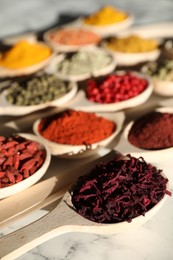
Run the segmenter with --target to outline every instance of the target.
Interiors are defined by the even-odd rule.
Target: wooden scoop
[[[20,256],[33,248],[50,239],[56,236],[69,232],[82,232],[100,234],[113,234],[133,228],[144,223],[153,216],[163,203],[164,200],[162,200],[154,207],[146,213],[145,217],[141,216],[134,218],[131,223],[125,222],[118,223],[112,224],[100,224],[89,220],[76,213],[72,206],[71,201],[70,188],[65,194],[62,200],[54,210],[42,218],[31,224],[23,228],[0,239],[0,256],[1,260],[9,260],[14,259]],[[87,168],[86,171],[84,174],[89,173]]]

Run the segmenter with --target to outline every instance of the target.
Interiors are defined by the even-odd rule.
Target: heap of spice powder
[[[128,134],[128,140],[131,144],[135,146],[143,149],[154,150],[168,148],[173,146],[173,114],[169,113],[163,113],[155,111],[147,114],[141,117],[134,122]]]
[[[126,53],[140,53],[152,51],[157,49],[158,45],[157,41],[153,39],[147,39],[140,37],[136,35],[132,35],[127,37],[121,38],[112,38],[106,45],[108,48],[114,51]]]
[[[2,66],[11,69],[19,69],[31,66],[36,64],[45,60],[52,54],[52,50],[47,46],[39,43],[32,43],[25,41],[19,41],[8,51],[3,53],[1,57],[0,58],[0,66]]]
[[[79,177],[78,179],[72,188],[71,194],[73,207],[80,215],[92,221],[100,223],[116,223],[125,221],[130,222],[136,217],[141,215],[143,216],[161,200],[164,196],[166,194],[171,196],[171,192],[167,190],[167,185],[168,179],[162,176],[162,170],[161,170],[148,163],[142,158],[137,158],[127,155],[125,158],[121,156],[114,158],[109,163],[102,162],[96,166],[86,175]]]
[[[88,25],[99,26],[105,26],[120,22],[126,19],[128,15],[124,12],[112,6],[108,6],[110,5],[106,6],[105,6],[96,12],[84,19],[84,23]]]
[[[82,111],[67,110],[53,116],[42,119],[38,127],[39,133],[45,138],[53,142],[62,144],[75,145],[90,145],[97,142],[103,140],[111,135],[115,131],[116,127],[115,123],[107,119],[97,115],[93,113],[82,112]]]
[[[82,50],[74,54],[69,58],[66,58],[59,63],[57,67],[58,71],[59,72],[65,75],[79,75],[87,73],[95,73],[93,72],[99,71],[105,68],[110,65],[113,59],[112,58],[109,54],[103,51],[99,50]]]
[[[65,28],[67,29],[56,30],[50,33],[49,38],[54,42],[58,44],[63,44],[68,46],[69,45],[78,46],[82,45],[82,46],[90,44],[98,44],[100,41],[101,40],[99,36],[95,33],[88,30],[86,30],[79,28]]]

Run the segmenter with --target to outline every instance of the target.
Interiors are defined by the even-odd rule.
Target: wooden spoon
[[[107,161],[111,159],[115,155],[115,151],[111,151],[108,149],[105,149],[101,151],[104,156],[98,158],[99,155],[96,155],[89,158],[76,163],[72,160],[69,165],[70,170],[64,172],[64,165],[65,161],[60,164],[60,162],[54,159],[53,160],[51,166],[50,166],[48,175],[45,177],[46,179],[40,181],[34,185],[18,193],[4,199],[0,200],[0,228],[8,225],[22,217],[36,210],[47,206],[61,198],[62,198],[67,191],[70,185],[84,172],[88,169],[93,167],[102,160]],[[49,174],[53,175],[52,178]]]
[[[145,217],[141,216],[134,218],[131,223],[126,222],[122,222],[113,224],[100,224],[89,220],[76,213],[72,206],[71,202],[70,187],[69,191],[67,191],[62,200],[54,210],[45,216],[33,223],[0,239],[0,254],[1,260],[9,260],[14,259],[20,256],[33,248],[50,239],[56,236],[69,232],[82,232],[100,234],[113,234],[127,230],[135,227],[144,223],[153,216],[162,205],[164,201],[166,196],[154,207],[145,214]],[[87,168],[86,172],[82,174],[85,174],[89,171]]]

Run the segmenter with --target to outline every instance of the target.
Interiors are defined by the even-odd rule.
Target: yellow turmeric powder
[[[158,45],[157,41],[153,39],[147,39],[140,37],[136,35],[132,35],[127,37],[121,38],[112,38],[110,42],[106,45],[110,50],[126,53],[136,53],[152,51],[156,49],[157,49]]]
[[[18,69],[28,67],[36,64],[43,61],[48,58],[51,54],[52,52],[50,48],[45,45],[44,45],[37,43],[32,43],[25,41],[21,41],[16,44],[8,51],[2,54],[0,58],[0,66],[5,67],[11,69]]]
[[[88,25],[103,26],[105,26],[120,22],[127,18],[128,14],[115,8],[111,6],[105,6],[98,11],[92,15],[91,15],[84,19],[84,23]]]

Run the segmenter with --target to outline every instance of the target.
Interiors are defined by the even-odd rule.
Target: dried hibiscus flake
[[[142,157],[138,158],[132,157],[131,155],[127,155],[124,160],[122,157],[116,158],[107,163],[103,162],[93,168],[90,173],[84,176],[79,177],[73,188],[71,193],[73,206],[78,213],[89,220],[100,223],[116,223],[124,221],[131,222],[132,219],[140,215],[144,216],[146,212],[156,205],[163,197],[165,194],[170,195],[172,194],[166,189],[168,179],[162,176],[162,170],[160,170],[150,164],[146,163]]]

